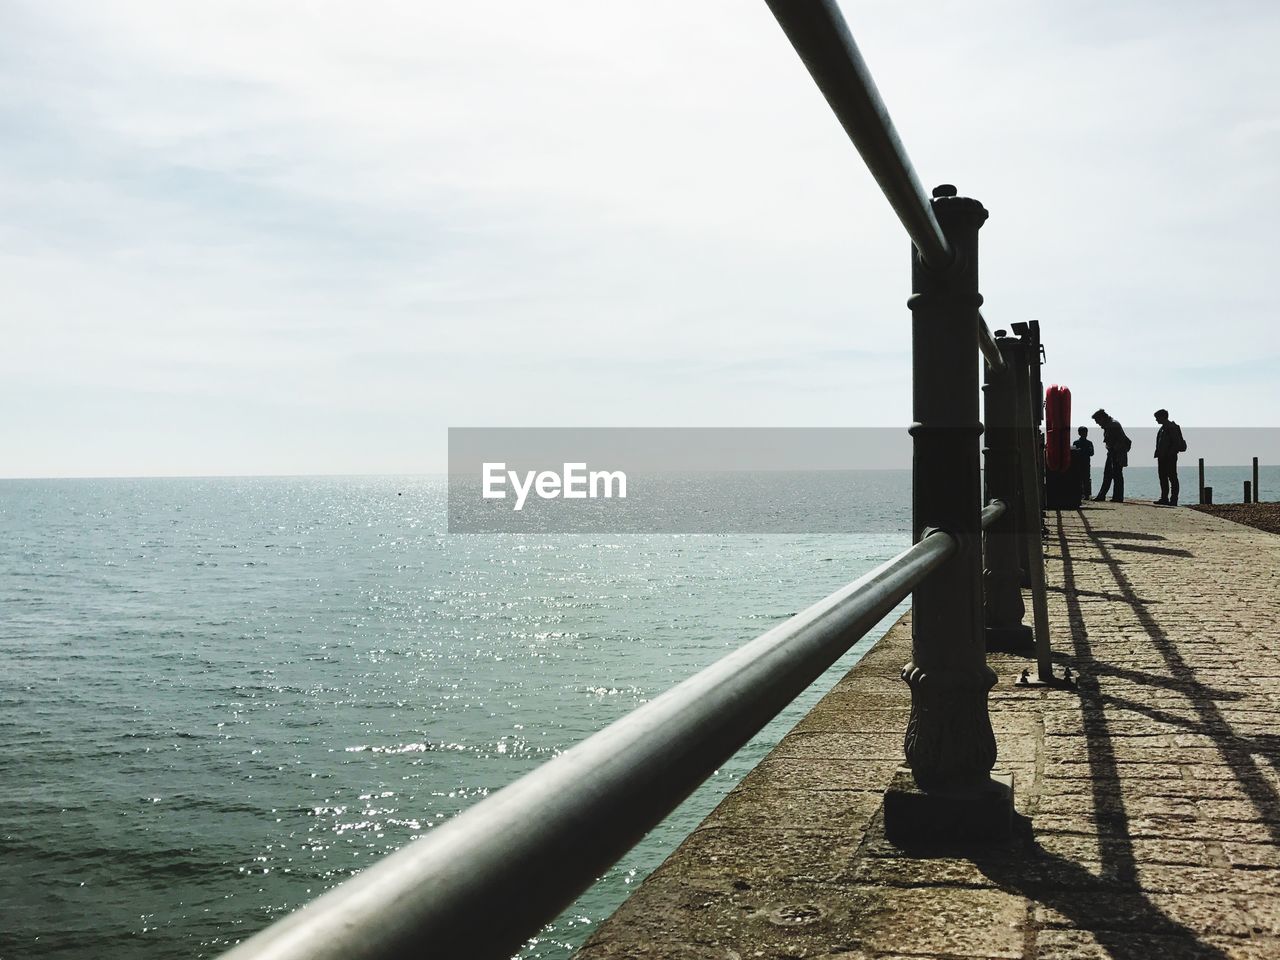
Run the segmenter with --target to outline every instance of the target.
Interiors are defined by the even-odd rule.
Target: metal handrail
[[[765,0],[864,161],[926,264],[937,270],[948,266],[954,257],[952,251],[877,88],[835,0]],[[986,362],[997,372],[1005,365],[985,320],[979,315],[979,345]]]
[[[412,955],[508,958],[668,814],[900,602],[961,550],[958,538],[936,529],[883,565],[779,625],[228,952],[224,960],[399,960]],[[932,270],[948,269],[955,257],[835,0],[766,0],[914,243],[922,262]],[[977,315],[979,351],[991,369],[1005,371],[1005,362],[980,311]],[[987,528],[1010,509],[997,499],[981,510],[981,529]],[[956,318],[968,320],[967,306]]]
[[[766,633],[226,953],[225,960],[396,960],[411,956],[508,958],[659,822],[934,571],[959,552],[957,539],[937,530],[882,565]]]
[[[1006,368],[1005,361],[981,312],[978,313],[979,348],[989,367],[996,373],[1003,373]]]
[[[954,256],[868,69],[834,0],[765,0],[896,213],[925,263],[940,270],[950,264]]]

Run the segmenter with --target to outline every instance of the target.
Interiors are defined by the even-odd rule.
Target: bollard
[[[1254,502],[1252,494],[1252,486],[1250,480],[1245,480],[1243,483],[1243,503],[1247,504]]]
[[[1205,496],[1205,484],[1204,480],[1205,470],[1205,463],[1204,458],[1199,458],[1198,462],[1199,498],[1198,502],[1202,505],[1206,503]]]
[[[994,340],[1006,364],[999,373],[984,365],[984,467],[985,501],[1001,500],[1008,507],[1004,515],[985,531],[983,546],[983,590],[986,650],[1021,651],[1030,649],[1034,643],[1031,628],[1023,623],[1025,608],[1020,588],[1024,574],[1019,562],[1020,553],[1027,552],[1019,536],[1023,513],[1020,502],[1020,480],[1018,474],[1017,367],[1027,368],[1026,352],[1021,342],[998,330]]]
[[[912,603],[912,659],[901,672],[911,691],[911,709],[904,744],[907,766],[898,771],[884,797],[886,834],[898,842],[941,836],[953,839],[1008,836],[1012,817],[1012,780],[991,775],[997,749],[988,711],[988,694],[997,679],[985,659],[982,596],[978,382],[978,231],[989,214],[978,201],[957,196],[954,186],[936,187],[931,207],[955,254],[948,267],[932,268],[912,249],[913,425],[913,536],[918,541],[931,527],[946,530],[959,540],[959,552],[914,591]]]
[[[1206,505],[1213,505],[1213,490],[1212,486],[1207,486],[1203,488],[1202,502]]]
[[[1252,457],[1252,480],[1253,502],[1259,502],[1260,491],[1259,478],[1259,457]]]

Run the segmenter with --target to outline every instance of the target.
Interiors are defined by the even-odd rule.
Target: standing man
[[[1124,501],[1124,485],[1123,470],[1127,465],[1127,455],[1131,447],[1131,441],[1124,432],[1121,424],[1102,409],[1098,409],[1091,417],[1103,431],[1103,440],[1107,453],[1102,484],[1095,501],[1104,501],[1114,479],[1114,495],[1111,502],[1119,503]]]
[[[1160,499],[1153,502],[1158,505],[1177,506],[1179,491],[1179,482],[1177,474],[1177,462],[1178,454],[1186,451],[1187,446],[1179,425],[1170,419],[1168,411],[1163,408],[1154,412],[1154,418],[1160,425],[1157,435],[1154,455],[1157,462],[1161,494]]]

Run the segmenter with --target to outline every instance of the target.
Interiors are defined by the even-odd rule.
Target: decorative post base
[[[904,666],[901,675],[910,688],[912,702],[904,744],[906,762],[918,783],[929,788],[941,785],[964,785],[983,781],[995,764],[997,748],[987,706],[987,694],[997,681],[997,676],[984,662],[977,669],[928,672],[913,662]]]
[[[898,768],[884,799],[884,817],[886,836],[893,844],[904,846],[942,842],[959,845],[969,841],[988,843],[1005,839],[1011,835],[1013,819],[1013,774],[991,773],[981,782],[958,787],[920,788],[909,768]]]

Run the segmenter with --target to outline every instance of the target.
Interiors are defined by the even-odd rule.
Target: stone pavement
[[[883,839],[882,794],[900,760],[909,694],[897,674],[909,653],[909,626],[901,621],[810,713],[581,949],[578,960],[661,958],[692,960],[894,957],[1169,960],[1188,958],[1280,958],[1280,537],[1189,510],[1090,503],[1082,513],[1049,514],[1048,560],[1051,622],[1056,659],[1082,674],[1079,692],[1017,689],[1013,683],[1027,659],[1001,654],[989,658],[1001,679],[990,700],[1000,753],[997,769],[1015,773],[1016,838],[998,846],[901,851]]]

